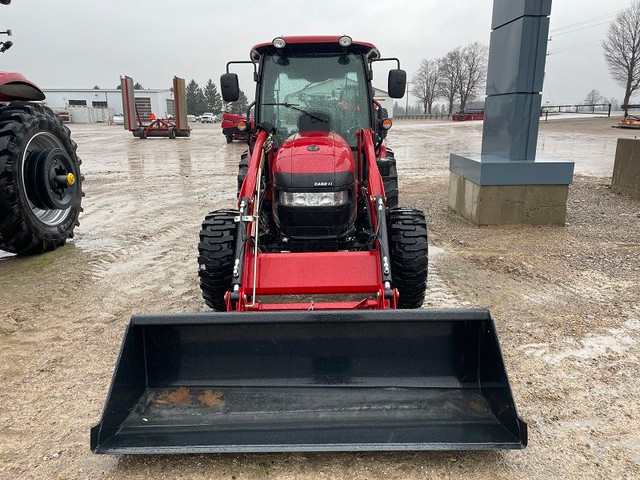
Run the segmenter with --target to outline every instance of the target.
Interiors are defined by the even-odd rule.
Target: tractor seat
[[[302,114],[298,119],[298,128],[299,132],[320,131],[330,131],[330,117],[326,114],[318,112],[310,112],[310,114]],[[322,121],[318,120],[321,119]]]

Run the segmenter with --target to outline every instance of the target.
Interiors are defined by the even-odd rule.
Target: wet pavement
[[[447,211],[448,153],[480,152],[482,127],[481,122],[396,122],[388,138],[398,160],[401,204],[426,210],[430,228],[430,277],[425,307],[484,306],[493,310],[519,412],[529,424],[530,446],[523,452],[298,454],[194,456],[95,456],[89,452],[89,428],[98,421],[126,323],[133,313],[206,311],[198,286],[196,255],[200,223],[209,210],[233,207],[238,157],[246,146],[240,143],[226,144],[218,125],[195,125],[191,139],[135,139],[121,128],[101,125],[71,125],[86,176],[84,209],[74,240],[64,248],[41,256],[24,258],[0,254],[0,479],[179,478],[199,479],[314,478],[476,478],[481,479],[640,478],[640,327],[640,257],[640,202],[611,193],[609,186],[617,137],[634,137],[636,132],[611,129],[611,119],[574,119],[540,124],[539,154],[576,161],[577,178],[570,190],[567,227],[475,228]]]

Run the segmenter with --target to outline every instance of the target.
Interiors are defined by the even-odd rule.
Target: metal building
[[[104,122],[115,114],[123,115],[122,94],[120,89],[48,89],[43,89],[46,96],[45,104],[57,112],[69,112],[72,123],[85,123]],[[168,89],[144,89],[134,91],[137,107],[142,118],[148,119],[150,112],[154,113],[156,117],[162,118],[174,114],[174,104],[173,93]]]

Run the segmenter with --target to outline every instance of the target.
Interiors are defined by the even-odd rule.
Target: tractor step
[[[526,425],[517,415],[491,317],[487,310],[403,310],[369,311],[346,311],[219,313],[133,316],[125,336],[101,422],[91,430],[91,449],[98,454],[316,451],[518,449],[527,445]]]

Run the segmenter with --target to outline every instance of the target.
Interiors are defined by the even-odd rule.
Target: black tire
[[[210,213],[205,217],[200,234],[200,241],[198,246],[199,254],[198,258],[200,283],[202,294],[206,304],[211,308],[218,311],[226,311],[224,296],[231,289],[233,270],[235,258],[236,225],[233,218],[240,214],[235,210],[218,210]]]
[[[249,160],[248,151],[246,151],[241,154],[237,178],[237,195],[239,195],[241,187],[248,172],[249,164]]]
[[[398,178],[396,162],[393,151],[391,149],[387,148],[386,158],[380,158],[377,163],[381,175],[383,179],[386,199],[386,204],[388,209],[392,209],[397,207],[399,202],[399,195]]]
[[[45,106],[27,102],[14,102],[0,109],[0,249],[20,255],[36,254],[53,250],[66,243],[68,238],[72,238],[74,228],[79,225],[78,216],[81,211],[82,189],[81,161],[76,154],[77,144],[70,138],[70,131],[58,116]],[[41,160],[36,158],[40,153],[53,152],[58,151],[67,172],[73,175],[73,182],[63,186],[51,184],[53,190],[47,190],[41,180],[45,172],[34,165]],[[58,187],[63,188],[60,192],[60,201],[64,196],[64,207],[45,206],[40,204]],[[33,202],[41,206],[37,208]]]
[[[388,218],[389,243],[393,284],[399,291],[398,309],[413,309],[420,308],[424,302],[428,271],[428,251],[427,228],[425,217],[422,211],[403,208],[390,210]]]
[[[139,135],[138,135],[140,139],[146,139],[147,137],[145,130],[142,126],[138,131],[139,133]]]
[[[397,208],[399,200],[399,195],[398,178],[397,169],[395,159],[391,159],[390,166],[389,165],[388,175],[383,176],[383,180],[385,191],[387,208],[392,209]]]
[[[176,137],[176,135],[175,128],[171,127],[168,130],[168,138],[171,139],[175,139]]]
[[[228,144],[232,143],[233,139],[233,135],[225,135],[226,139],[226,143]]]

